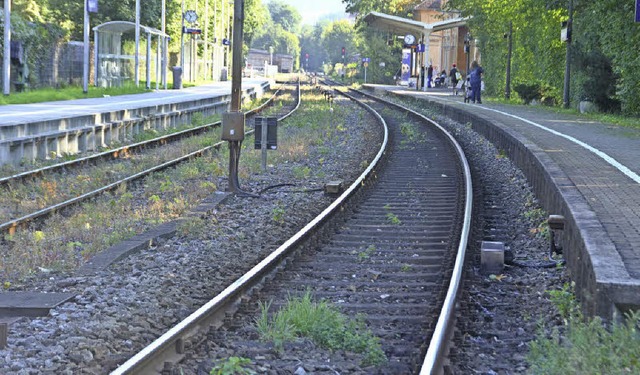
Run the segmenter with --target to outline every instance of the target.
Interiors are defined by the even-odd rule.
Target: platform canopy
[[[392,33],[396,35],[404,35],[408,34],[421,35],[427,35],[431,33],[432,29],[431,25],[423,22],[386,14],[377,12],[371,12],[362,19],[369,25],[374,28]]]
[[[417,56],[417,59],[411,59],[412,63],[410,71],[418,71],[418,78],[419,82],[423,73],[419,67],[424,65],[427,56],[429,56],[430,40],[431,33],[466,25],[469,18],[465,18],[459,17],[428,24],[420,21],[400,17],[377,12],[370,12],[362,19],[367,25],[376,29],[396,35],[405,35],[410,34],[418,38],[419,42],[424,44],[424,48],[422,52],[418,53],[414,50],[411,52],[412,56]]]
[[[376,12],[369,12],[363,19],[368,25],[377,29],[393,33],[397,35],[415,34],[428,36],[430,33],[466,25],[469,17],[459,17],[428,24],[423,22],[382,13]]]

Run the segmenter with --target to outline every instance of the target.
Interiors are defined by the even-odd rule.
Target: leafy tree
[[[488,93],[495,95],[502,95],[506,84],[507,42],[505,35],[508,31],[508,23],[513,22],[512,80],[515,84],[537,82],[548,91],[550,96],[560,96],[563,83],[564,61],[564,46],[559,37],[559,24],[567,12],[563,9],[548,9],[546,0],[499,0],[488,2],[481,0],[451,0],[448,4],[448,8],[461,10],[463,16],[474,16],[468,21],[472,37],[477,42],[482,54],[482,64],[485,70],[485,82]]]
[[[245,0],[245,17],[243,29],[244,33],[244,42],[246,46],[251,46],[254,38],[271,20],[268,8],[262,4],[261,0]]]
[[[272,19],[275,24],[281,25],[283,29],[289,32],[294,33],[298,32],[302,18],[297,9],[287,4],[281,0],[271,0],[267,5]]]
[[[329,57],[324,47],[321,42],[322,35],[324,28],[328,26],[330,22],[328,21],[319,21],[313,26],[307,25],[303,26],[300,38],[301,52],[301,56],[308,53],[309,55],[308,70],[313,71],[317,71],[321,69],[323,64],[329,61]]]
[[[360,32],[362,35],[361,40],[366,41],[362,46],[362,53],[363,57],[368,57],[371,61],[367,69],[367,81],[386,84],[391,84],[395,83],[394,76],[400,66],[399,57],[401,54],[401,47],[400,43],[395,43],[390,46],[387,43],[387,34],[371,28],[363,28]]]
[[[585,88],[583,84],[585,79],[597,80],[596,75],[598,71],[608,76],[605,80],[613,85],[607,96],[611,102],[598,104],[604,110],[615,110],[616,101],[620,101],[622,112],[628,115],[640,116],[640,96],[637,91],[640,86],[640,60],[637,47],[640,43],[640,29],[632,23],[634,16],[634,2],[630,1],[624,2],[613,0],[602,0],[595,2],[574,0],[577,4],[577,9],[574,19],[574,37],[576,48],[580,50],[578,56],[585,54],[592,56],[602,56],[586,62],[578,60],[581,65],[575,77],[572,92],[582,97],[593,96],[602,88],[593,87],[593,93],[584,92]],[[602,64],[610,64],[611,75],[607,75],[608,68]],[[573,96],[576,100],[581,98]]]
[[[12,12],[19,13],[24,20],[32,22],[44,23],[46,14],[48,10],[45,3],[40,2],[33,0],[12,0]]]
[[[287,28],[298,28],[301,17],[297,10],[279,1],[268,3],[267,8],[269,11],[269,17],[261,28],[261,32],[257,30],[250,47],[266,50],[273,46],[274,53],[288,54],[294,56],[294,68],[299,66],[301,48],[298,36]]]
[[[422,1],[410,0],[344,0],[342,1],[346,6],[346,11],[359,17],[367,14],[372,11],[374,11],[401,16],[410,16],[412,9]]]
[[[321,37],[321,44],[326,52],[330,62],[335,63],[343,63],[342,51],[342,47],[344,47],[346,53],[345,62],[349,62],[357,53],[357,36],[353,26],[348,20],[341,20],[330,23],[323,31]]]

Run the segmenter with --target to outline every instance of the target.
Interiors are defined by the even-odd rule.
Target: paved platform
[[[90,115],[97,113],[117,111],[124,109],[128,110],[143,107],[170,104],[179,102],[192,101],[215,96],[229,95],[231,91],[231,81],[213,83],[205,85],[174,90],[173,89],[161,90],[138,94],[58,101],[28,104],[4,105],[0,106],[0,126],[59,119],[63,118]],[[243,91],[250,87],[260,87],[267,79],[242,79]]]
[[[563,239],[568,247],[566,256],[573,277],[583,289],[582,297],[593,313],[610,318],[620,311],[640,308],[640,130],[592,121],[576,115],[560,114],[549,108],[530,106],[464,103],[461,96],[453,96],[451,90],[433,89],[425,92],[390,86],[366,85],[368,89],[381,90],[429,101],[445,114],[463,122],[471,122],[474,128],[507,153],[525,173],[531,182],[538,198],[550,214],[562,214],[569,220]]]

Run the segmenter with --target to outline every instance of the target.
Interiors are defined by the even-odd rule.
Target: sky
[[[345,9],[345,4],[342,3],[342,0],[282,0],[286,3],[297,9],[301,15],[303,19],[302,23],[313,25],[320,17],[331,14],[340,13],[344,13]],[[268,2],[267,0],[262,3]]]

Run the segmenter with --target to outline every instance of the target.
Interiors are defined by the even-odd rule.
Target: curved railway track
[[[349,373],[434,373],[442,369],[465,253],[471,214],[471,179],[469,169],[460,147],[439,125],[405,108],[376,101],[360,93],[353,93],[379,120],[385,130],[384,141],[377,156],[361,176],[323,212],[270,255],[214,298],[114,371],[113,374],[144,373],[179,370],[187,374],[207,359],[228,356],[229,351],[253,359],[257,365],[268,364],[269,360],[259,345],[247,345],[246,331],[252,338],[251,326],[258,314],[257,301],[274,301],[274,306],[282,306],[288,293],[299,295],[310,290],[315,297],[334,303],[347,314],[364,313],[369,328],[380,338],[388,360],[387,364],[376,368],[362,368],[355,358]],[[224,325],[225,329],[213,330],[204,345],[196,345],[210,326],[219,327]],[[304,349],[292,355],[298,360],[314,355]],[[186,365],[176,365],[186,356],[192,359]],[[283,361],[271,358],[270,368]]]
[[[13,184],[18,184],[30,179],[37,179],[47,174],[56,173],[67,173],[81,166],[103,162],[117,162],[126,156],[136,152],[141,152],[147,149],[172,144],[183,139],[204,134],[220,126],[221,122],[216,122],[207,124],[156,138],[146,141],[140,142],[86,157],[42,168],[21,173],[11,176],[0,178],[0,185],[9,186]],[[76,205],[106,192],[111,191],[122,185],[136,181],[151,174],[174,166],[185,161],[204,155],[214,149],[218,149],[225,143],[221,141],[209,146],[193,151],[117,180],[95,189],[65,200],[31,212],[20,211],[19,217],[7,221],[0,224],[0,231],[13,234],[18,227],[43,218],[70,206]],[[280,120],[286,118],[297,109],[300,104],[300,88],[298,83],[295,92],[295,102],[284,106],[276,111]],[[268,109],[284,91],[284,84],[264,103],[246,113],[248,119]],[[252,128],[245,133],[248,135],[253,133]]]

